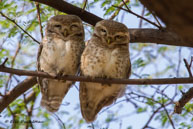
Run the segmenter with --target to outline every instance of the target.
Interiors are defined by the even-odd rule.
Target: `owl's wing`
[[[42,93],[41,106],[45,107],[48,111],[53,112],[59,111],[58,110],[59,108],[62,103],[63,98],[64,98],[72,84],[72,82],[68,81],[65,82],[57,80],[52,79],[48,79],[44,78],[42,81],[41,92]]]
[[[79,56],[78,60],[80,60],[82,54],[85,48],[87,42],[83,42],[85,43],[82,43],[80,50],[80,52],[78,56]],[[77,74],[76,73],[77,76],[82,74],[81,73],[80,67],[81,63],[79,61],[78,65]]]
[[[131,64],[130,59],[128,60],[127,71],[126,69],[127,73],[126,76],[127,74],[126,78],[129,78],[131,74]]]
[[[79,94],[80,100],[81,112],[83,117],[88,123],[94,121],[98,113],[103,107],[111,105],[118,97],[120,93],[121,89],[122,90],[121,86],[115,85],[115,84],[111,86],[107,85],[104,85],[99,83],[81,82],[80,85],[80,90]]]

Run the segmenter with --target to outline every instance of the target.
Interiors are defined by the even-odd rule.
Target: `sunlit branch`
[[[55,77],[48,74],[44,72],[36,71],[32,71],[22,70],[10,68],[0,66],[0,71],[24,76],[32,76],[48,78],[63,80],[75,81],[88,82],[100,83],[111,84],[123,84],[136,85],[140,85],[157,84],[184,84],[193,83],[193,78],[171,78],[153,79],[111,79],[95,78],[80,76],[66,75],[68,76]]]

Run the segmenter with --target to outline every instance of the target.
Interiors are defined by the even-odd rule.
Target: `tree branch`
[[[193,98],[193,87],[191,88],[185,93],[183,95],[178,102],[175,103],[174,112],[175,113],[181,114],[182,110],[182,109],[185,105],[187,103]],[[190,70],[193,60],[193,58],[191,58],[190,66],[188,63],[186,59],[184,59],[184,62],[187,69],[190,77],[192,78],[191,68]]]
[[[180,46],[193,47],[193,44],[185,44],[183,40],[182,40],[174,33],[166,30],[150,29],[129,29],[130,36],[131,38],[130,42],[133,43],[140,42],[138,43],[143,43],[145,42],[150,43],[154,43],[168,45]]]
[[[17,85],[14,89],[9,92],[1,99],[0,100],[0,113],[12,102],[18,97],[30,88],[37,83],[36,77],[29,77]]]
[[[93,25],[97,24],[95,23],[101,20],[103,20],[103,19],[91,13],[86,11],[87,10],[82,11],[82,8],[79,8],[70,4],[65,1],[61,0],[32,0],[30,1],[34,1],[45,4],[58,10],[65,13],[69,14],[73,14],[78,16],[84,21],[92,25]]]
[[[154,12],[162,21],[166,26],[166,28],[171,30],[184,39],[186,45],[191,44],[192,44],[193,38],[192,39],[193,31],[193,14],[192,16],[193,8],[193,2],[192,0],[180,1],[176,2],[172,0],[140,0],[140,1],[150,12]],[[186,13],[184,15],[184,9],[186,9]],[[179,13],[176,13],[177,12]]]
[[[191,43],[187,43],[179,38],[175,33],[166,31],[165,30],[151,29],[129,29],[129,31],[131,34],[131,42],[136,43],[136,42],[143,43],[147,43],[145,42],[151,43],[155,43],[169,45],[182,46],[189,47],[193,47],[193,40],[188,42],[190,42]],[[67,14],[71,14],[79,16],[82,20],[94,26],[98,21],[103,20],[103,19],[91,13],[86,11],[87,10],[82,11],[82,9],[73,5],[62,0],[32,0],[30,1],[35,1],[47,5]],[[163,36],[165,37],[162,37]]]
[[[37,71],[31,71],[15,69],[11,68],[3,67],[0,66],[0,71],[24,76],[34,76],[48,78],[63,80],[75,81],[88,82],[100,83],[111,84],[111,83],[116,84],[123,84],[136,85],[140,85],[157,84],[182,84],[193,83],[193,78],[171,78],[153,79],[111,79],[95,78],[80,76],[76,76],[70,75],[58,77],[57,78],[48,74],[48,73]]]

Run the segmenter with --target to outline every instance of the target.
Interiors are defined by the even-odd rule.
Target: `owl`
[[[72,15],[58,15],[53,17],[48,21],[46,29],[45,36],[43,39],[42,43],[40,45],[37,58],[37,67],[38,71],[41,71],[46,72],[51,75],[57,77],[57,76],[66,75],[75,75],[77,72],[78,68],[80,64],[80,57],[84,47],[84,32],[83,25],[81,20],[78,16]],[[49,112],[56,112],[59,108],[61,104],[63,99],[67,93],[73,82],[53,79],[43,78],[38,78],[38,81],[41,89],[42,97],[41,102],[41,106],[45,107]]]
[[[125,79],[129,77],[131,72],[131,67],[129,53],[129,45],[130,36],[127,27],[123,24],[115,21],[109,20],[102,20],[96,24],[93,35],[86,46],[81,57],[81,73],[85,76],[94,78],[98,77],[103,78],[114,78]],[[86,82],[80,82],[80,90],[79,94],[80,100],[81,112],[83,117],[88,123],[94,121],[98,112],[104,107],[112,104],[117,98],[121,97],[124,93],[126,85],[118,84],[106,84]]]

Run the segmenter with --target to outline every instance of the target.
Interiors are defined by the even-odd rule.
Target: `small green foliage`
[[[147,111],[147,107],[138,107],[137,109],[137,113],[142,113]]]
[[[178,91],[179,89],[180,91],[183,89],[183,85],[179,85],[178,87]]]
[[[193,104],[189,103],[188,102],[185,106],[185,108],[188,112],[192,112],[193,108]]]
[[[133,69],[143,67],[147,64],[142,58],[138,58],[140,59],[135,60],[133,64],[132,63],[132,67],[135,68]]]

